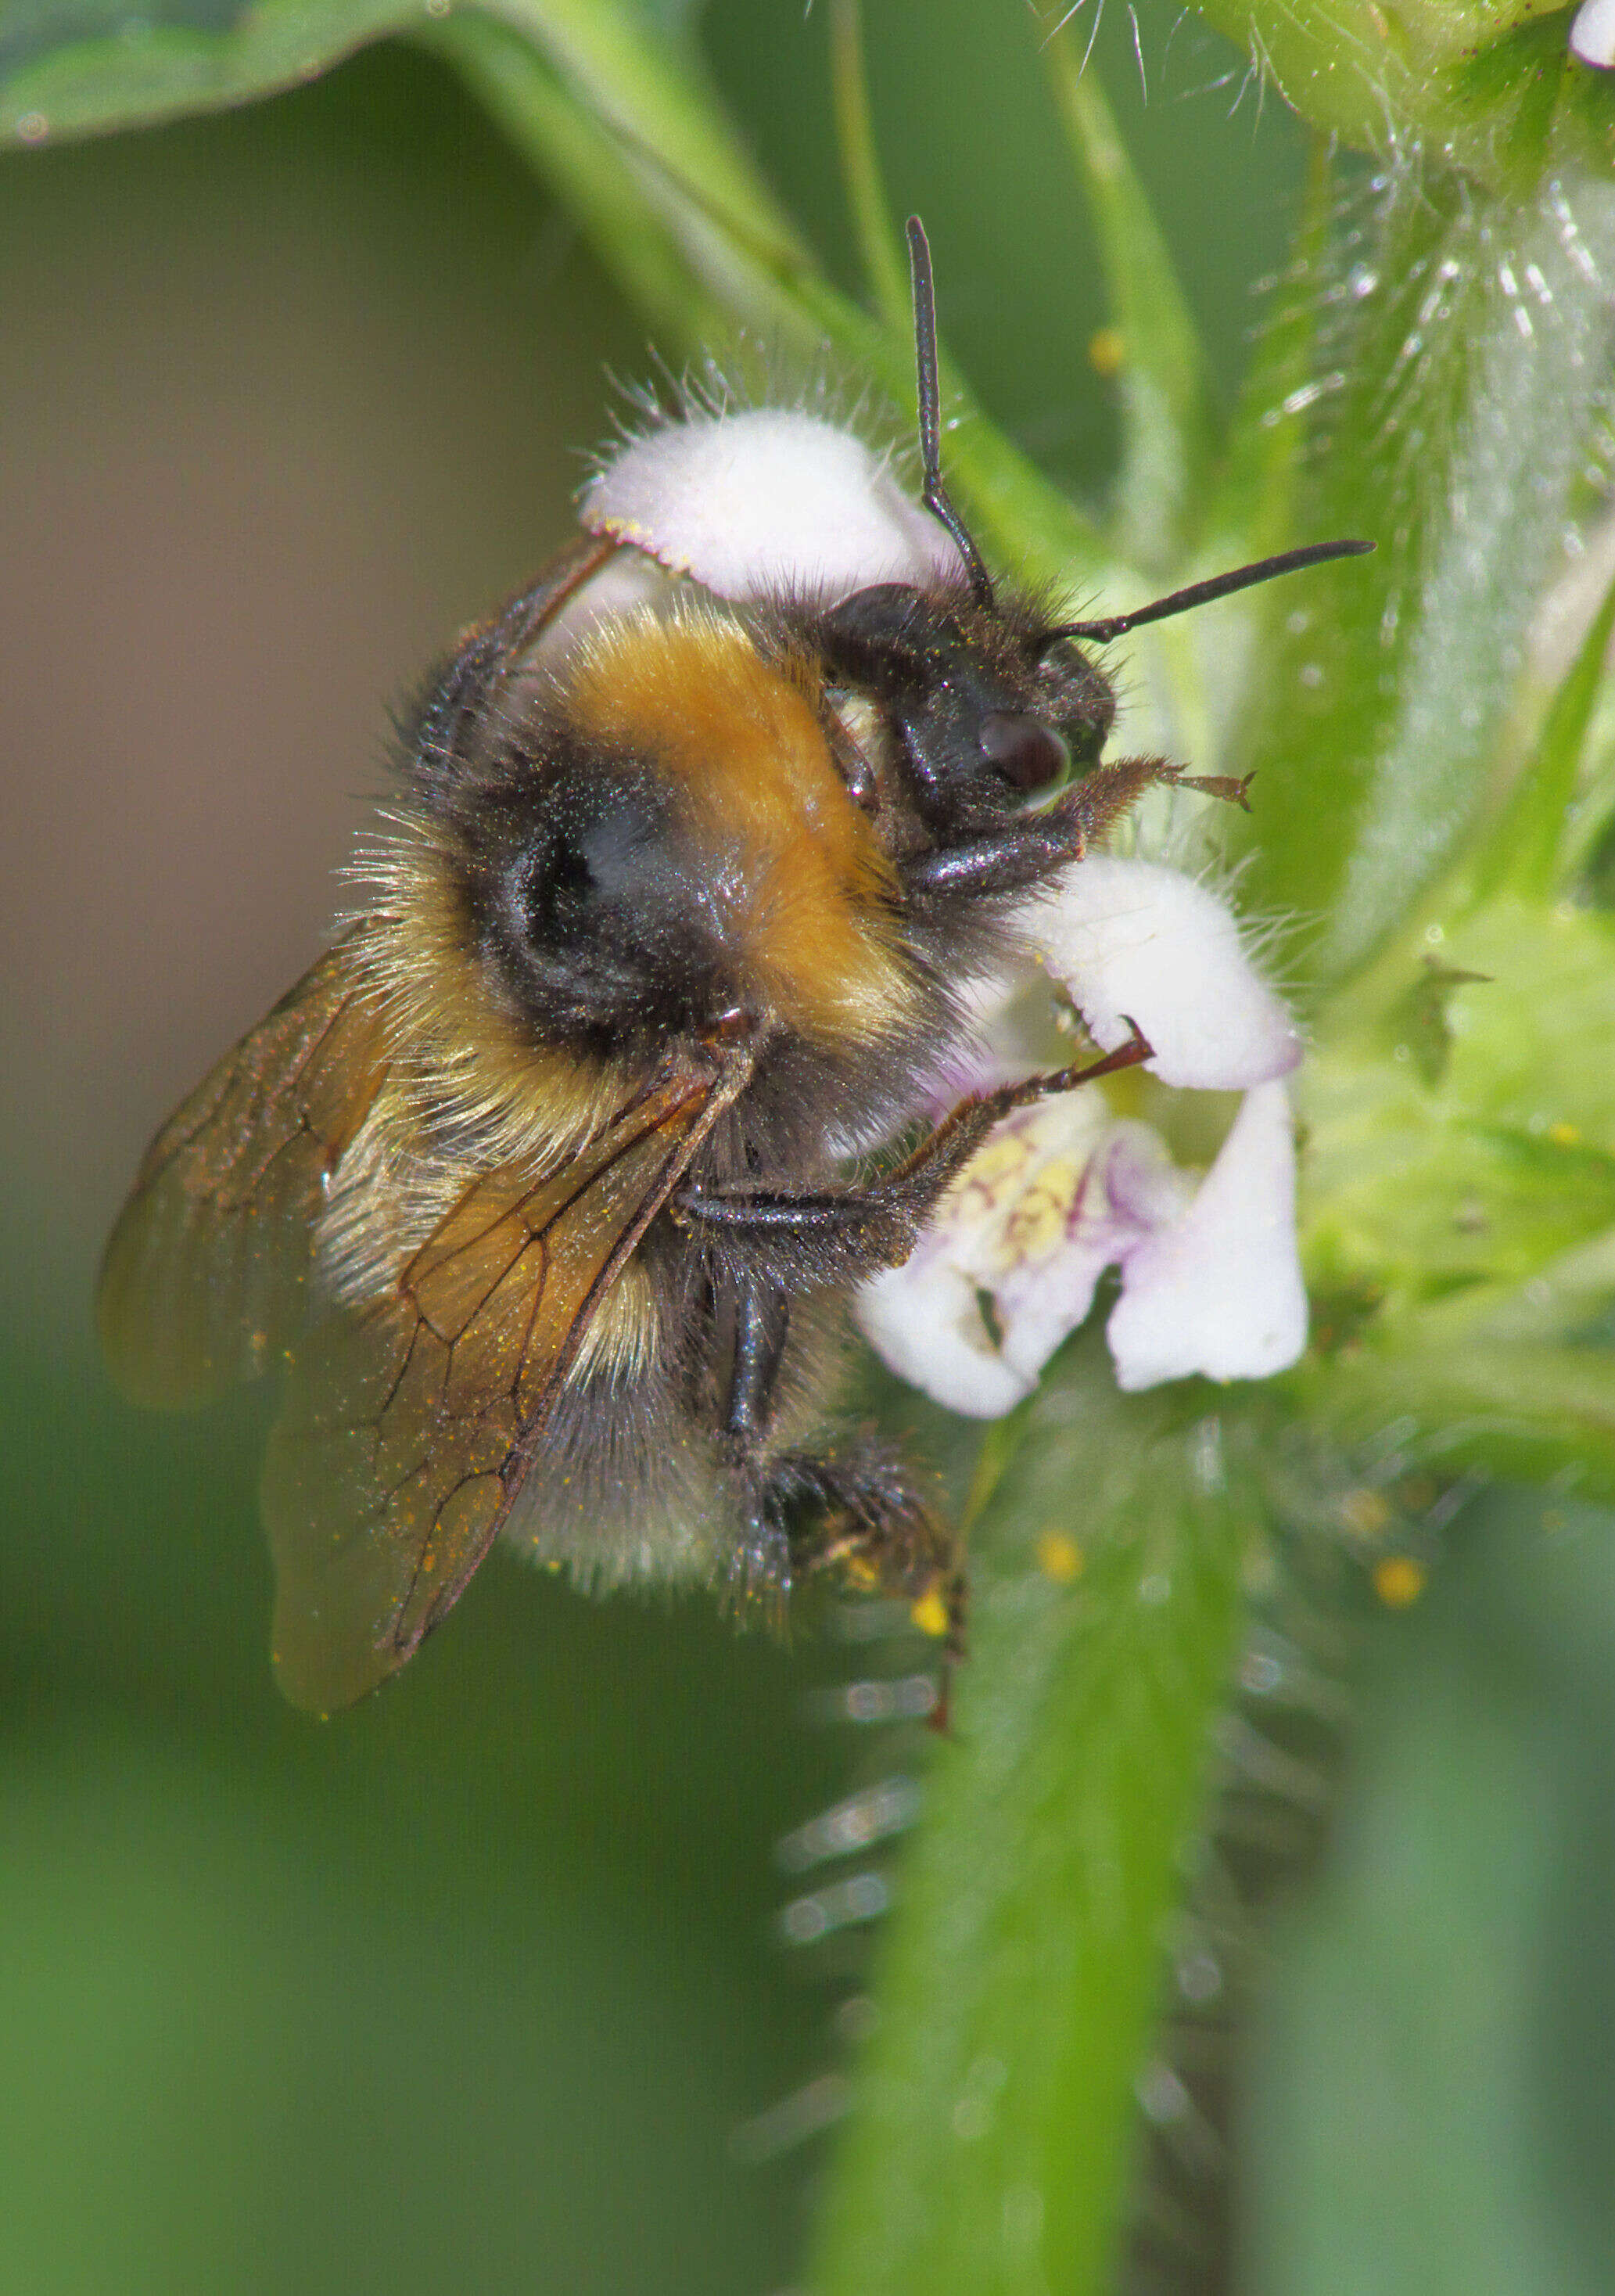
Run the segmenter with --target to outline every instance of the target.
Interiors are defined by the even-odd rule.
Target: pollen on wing
[[[582,641],[566,675],[570,715],[597,738],[650,753],[685,791],[725,931],[735,935],[746,966],[771,1005],[788,1024],[820,1039],[860,1041],[890,1028],[913,996],[892,929],[895,878],[865,817],[849,803],[808,685],[762,656],[738,623],[696,606],[668,621],[647,614],[605,626]]]

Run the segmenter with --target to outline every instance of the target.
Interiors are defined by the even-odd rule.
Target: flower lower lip
[[[1000,1127],[955,1187],[908,1264],[877,1278],[859,1293],[858,1321],[890,1366],[947,1406],[977,1418],[1001,1415],[1032,1390],[1048,1357],[1086,1316],[1104,1269],[1120,1270],[1120,1294],[1106,1328],[1119,1386],[1135,1390],[1199,1373],[1219,1380],[1263,1377],[1294,1362],[1307,1341],[1308,1316],[1296,1242],[1293,1128],[1283,1076],[1301,1056],[1291,1019],[1245,956],[1233,914],[1207,888],[1171,869],[1100,855],[1072,866],[1056,894],[1028,903],[1025,932],[1048,972],[1065,985],[1094,1040],[1108,1050],[1124,1040],[1135,1020],[1158,1047],[1149,1065],[1167,1085],[1244,1091],[1241,1111],[1198,1188],[1149,1124],[1116,1117],[1095,1093],[1071,1094],[1020,1111]],[[980,997],[982,1069],[1012,1055],[1011,1004]]]

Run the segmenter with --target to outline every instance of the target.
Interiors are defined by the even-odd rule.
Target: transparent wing
[[[134,1401],[171,1408],[196,1405],[270,1366],[306,1320],[313,1229],[326,1179],[365,1118],[385,1072],[374,1015],[357,989],[351,940],[329,952],[209,1075],[153,1139],[105,1252],[96,1307],[101,1337],[113,1376]]]
[[[292,1383],[266,1459],[262,1502],[278,1574],[274,1652],[283,1689],[294,1705],[322,1713],[354,1701],[397,1669],[456,1601],[496,1536],[542,1439],[543,1419],[601,1300],[727,1098],[709,1079],[664,1087],[620,1115],[571,1164],[533,1185],[503,1170],[475,1179],[386,1298],[365,1309],[334,1312],[294,1351]]]

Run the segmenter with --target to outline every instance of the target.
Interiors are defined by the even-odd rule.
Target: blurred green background
[[[384,776],[387,711],[459,624],[492,605],[565,536],[577,456],[606,430],[606,376],[647,373],[644,333],[494,132],[433,62],[391,48],[255,111],[115,142],[0,159],[0,681],[6,731],[5,1265],[0,1910],[0,2292],[559,2290],[759,2296],[791,2281],[814,2158],[734,2166],[733,2127],[832,2062],[835,1997],[771,1943],[774,1839],[842,1789],[857,1751],[803,1711],[848,1653],[734,1637],[704,1603],[592,1606],[496,1557],[446,1630],[387,1693],[323,1728],[281,1710],[266,1667],[269,1575],[253,1513],[264,1399],[172,1423],[123,1408],[97,1366],[87,1319],[98,1247],[147,1136],[202,1070],[308,963],[340,898],[333,875]],[[1275,2292],[1597,2290],[1615,2284],[1615,2113],[1611,2110],[1615,1578],[1608,1522],[1488,1502],[1454,1534],[1454,1559],[1414,1613],[1369,1624],[1346,1818],[1324,1881],[1286,1924],[1250,2088],[1244,2278]],[[873,96],[895,202],[927,217],[950,342],[991,412],[1073,488],[1103,488],[1114,421],[1086,346],[1104,316],[1092,242],[1038,78],[1030,24],[967,0],[871,8]],[[1144,105],[1127,12],[1111,11],[1096,49],[1231,390],[1257,314],[1250,284],[1281,262],[1301,143],[1222,44],[1168,9],[1144,12]],[[854,283],[832,156],[823,20],[788,0],[722,0],[703,20],[712,67],[779,187],[846,284]]]

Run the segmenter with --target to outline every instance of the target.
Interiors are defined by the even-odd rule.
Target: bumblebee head
[[[1097,765],[1116,712],[1111,685],[1062,633],[1052,641],[1040,616],[1013,605],[889,582],[857,591],[816,620],[814,636],[830,682],[867,697],[884,724],[889,766],[907,801],[939,844],[955,842]]]

